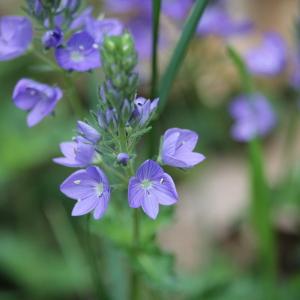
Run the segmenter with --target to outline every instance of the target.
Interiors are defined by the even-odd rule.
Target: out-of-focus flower
[[[92,15],[93,11],[93,7],[91,6],[89,6],[77,15],[74,18],[74,19],[70,25],[70,29],[73,30],[78,29],[85,26],[89,20],[93,18]]]
[[[72,216],[80,216],[88,213],[93,212],[94,219],[98,219],[102,217],[106,210],[110,199],[110,188],[108,180],[105,174],[99,167],[91,166],[85,170],[81,170],[77,171],[72,174],[61,184],[60,189],[66,196],[77,201],[72,211]]]
[[[132,208],[137,208],[142,207],[143,211],[152,219],[156,219],[159,211],[159,204],[164,205],[170,205],[175,204],[178,200],[178,196],[175,185],[171,176],[164,172],[164,170],[155,162],[151,160],[147,160],[139,167],[137,171],[135,176],[130,178],[128,189],[128,196],[129,206]]]
[[[183,168],[190,168],[201,162],[205,159],[205,155],[193,151],[196,146],[198,140],[198,136],[196,132],[187,129],[171,128],[166,131],[163,137],[161,151],[160,155],[163,163],[174,167]]]
[[[25,53],[28,49],[32,40],[33,36],[33,32],[31,23],[26,17],[16,16],[4,16],[0,18],[0,61],[9,60],[20,56]]]
[[[27,123],[30,128],[40,122],[43,118],[52,113],[57,103],[62,97],[63,94],[60,88],[51,86],[44,84],[28,79],[21,79],[17,84],[14,90],[13,95],[13,100],[16,106],[21,109],[29,112],[27,119]]]
[[[80,121],[78,121],[77,124],[77,129],[78,133],[84,137],[87,140],[93,144],[97,144],[99,141],[101,137],[100,133],[98,131],[88,124],[84,122]]]
[[[272,76],[276,75],[283,71],[286,65],[286,47],[284,41],[281,36],[277,33],[273,32],[265,33],[262,43],[259,47],[252,49],[246,54],[246,62],[249,69],[253,74],[261,75]]]
[[[99,159],[99,154],[95,151],[95,146],[90,143],[86,140],[78,136],[74,141],[60,143],[60,149],[64,157],[53,158],[53,161],[58,164],[68,167],[83,168],[91,165]]]
[[[123,30],[123,26],[121,22],[116,19],[101,19],[99,20],[91,18],[87,20],[86,25],[86,30],[94,39],[96,43],[100,45],[102,43],[105,36],[111,36],[118,35],[122,34]]]
[[[91,70],[100,67],[100,56],[98,46],[95,42],[93,38],[87,32],[83,31],[74,34],[67,43],[66,47],[57,48],[55,53],[56,59],[60,67],[66,70],[73,71],[83,72]]]
[[[157,108],[159,100],[158,98],[154,99],[153,101],[145,99],[146,98],[140,97],[134,100],[135,108],[132,117],[132,122],[136,122],[141,126],[148,122],[151,118]]]
[[[36,0],[32,2],[33,13],[37,16],[38,16],[42,13],[43,9],[43,7],[41,1],[42,0]]]
[[[50,30],[46,31],[42,38],[42,42],[44,46],[47,49],[60,47],[63,42],[63,39],[64,35],[60,28],[55,28],[54,30]]]
[[[246,20],[238,21],[233,19],[228,12],[224,6],[225,5],[213,5],[208,7],[207,7],[201,19],[197,29],[198,34],[202,36],[206,36],[213,35],[223,37],[228,37],[233,35],[242,34],[249,32],[252,28],[252,22]]]
[[[127,1],[118,0],[112,1],[106,0],[105,2],[107,11],[120,14],[129,14],[126,18],[125,27],[131,32],[133,36],[135,41],[135,45],[140,58],[145,59],[149,58],[151,54],[152,27],[152,2],[150,1],[129,0]]]
[[[187,17],[188,13],[192,6],[194,1],[192,0],[183,0],[185,1],[179,0],[166,0],[162,1],[162,12],[166,15],[176,20],[180,21]]]
[[[108,11],[111,11],[115,13],[130,13],[137,14],[141,12],[151,15],[152,13],[152,3],[151,1],[137,0],[129,0],[125,1],[121,0],[113,0],[115,1],[106,0],[106,7]]]
[[[265,136],[273,129],[276,124],[277,119],[274,111],[271,105],[267,99],[261,94],[257,93],[250,95],[241,95],[234,99],[230,106],[229,110],[232,117],[234,118],[235,122],[231,130],[231,135],[235,140],[244,142],[249,141],[259,136]]]
[[[127,165],[130,158],[128,154],[126,153],[119,153],[117,156],[117,162],[123,165],[124,166],[126,166]]]

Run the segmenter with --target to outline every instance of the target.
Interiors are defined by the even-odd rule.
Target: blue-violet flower
[[[273,32],[265,33],[262,43],[259,47],[252,49],[246,54],[246,62],[249,69],[253,74],[271,76],[277,75],[282,72],[286,65],[286,47],[284,42],[281,36],[277,33]]]
[[[32,40],[33,36],[33,32],[31,23],[26,17],[16,16],[4,16],[0,18],[0,61],[9,60],[20,56],[25,53],[28,49]]]
[[[42,42],[44,46],[47,49],[60,47],[63,42],[63,39],[64,35],[61,29],[57,27],[53,30],[50,30],[46,31],[42,38]]]
[[[110,188],[108,180],[105,174],[99,167],[91,166],[85,170],[81,170],[77,171],[72,174],[61,184],[60,189],[66,196],[77,201],[72,211],[72,216],[80,216],[88,213],[93,212],[94,219],[98,219],[102,217],[106,210],[110,199]]]
[[[74,34],[67,43],[66,47],[57,48],[55,53],[56,59],[61,68],[71,71],[75,71],[82,72],[88,71],[100,67],[100,56],[98,46],[88,32],[83,31]]]
[[[128,189],[128,196],[129,206],[132,208],[137,208],[142,207],[143,211],[152,219],[156,219],[159,211],[159,204],[164,205],[170,205],[175,204],[178,200],[178,196],[175,185],[171,176],[164,172],[164,171],[155,161],[151,160],[147,160],[139,167],[137,171],[135,176],[130,178]]]
[[[27,119],[27,123],[30,128],[40,122],[43,118],[52,113],[57,103],[62,97],[63,94],[60,88],[54,86],[54,87],[34,81],[30,79],[21,79],[17,84],[14,89],[13,96],[13,100],[16,106],[21,109],[29,112]]]
[[[267,99],[262,94],[257,93],[250,95],[241,95],[234,99],[231,104],[229,110],[232,117],[234,118],[235,122],[231,130],[231,135],[235,140],[244,142],[249,141],[258,136],[264,136],[270,132],[275,125],[277,120],[276,115],[271,105]]]
[[[53,158],[53,161],[58,164],[68,167],[81,168],[86,167],[91,165],[99,160],[99,154],[95,151],[95,146],[88,141],[81,137],[77,137],[72,141],[68,142],[64,142],[60,144],[60,149],[64,157]]]
[[[198,140],[198,134],[195,132],[187,129],[171,128],[166,131],[163,137],[161,151],[160,155],[163,163],[170,166],[181,168],[190,168],[201,162],[206,158],[202,153],[193,152]]]

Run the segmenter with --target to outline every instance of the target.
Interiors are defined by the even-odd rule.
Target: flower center
[[[98,197],[99,197],[103,194],[104,186],[102,183],[99,183],[96,187],[96,192]]]
[[[71,54],[71,60],[74,62],[80,62],[84,60],[84,56],[78,51],[72,51]]]
[[[152,187],[152,182],[150,180],[146,179],[144,179],[141,184],[142,188],[144,189],[148,189]]]

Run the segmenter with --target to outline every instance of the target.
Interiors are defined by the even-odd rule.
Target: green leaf
[[[151,98],[155,98],[157,95],[157,82],[158,76],[157,67],[158,61],[157,52],[159,36],[160,11],[161,9],[161,0],[152,0],[152,70],[151,91]]]
[[[76,291],[85,291],[90,289],[90,283],[88,271],[82,264],[78,264],[70,266],[66,262],[59,254],[40,244],[30,236],[20,235],[17,236],[9,232],[0,232],[0,258],[1,270],[11,278],[19,285],[31,293],[40,295],[42,300],[42,295],[46,296],[53,295],[72,294]]]
[[[209,1],[210,0],[199,0],[195,2],[189,17],[184,25],[182,33],[173,53],[171,59],[163,76],[160,82],[159,92],[160,100],[159,111],[161,112],[164,108],[174,80],[182,63],[188,48],[188,46],[196,30],[198,24],[200,20]]]

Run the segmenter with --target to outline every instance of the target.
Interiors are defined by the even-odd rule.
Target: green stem
[[[32,49],[32,53],[39,59],[48,65],[54,70],[52,71],[56,71],[61,73],[62,71],[63,70],[59,68],[54,62],[41,52],[35,49]]]
[[[97,299],[100,300],[105,300],[109,299],[108,295],[106,293],[105,288],[102,282],[98,268],[97,256],[94,250],[90,229],[90,227],[91,217],[89,213],[87,216],[86,223],[86,246],[88,259],[90,263],[90,267],[92,278],[94,283],[95,291],[97,295]]]
[[[262,266],[262,273],[264,277],[266,286],[266,298],[270,299],[274,299],[273,294],[273,286],[275,282],[276,272],[276,261],[275,236],[273,231],[271,211],[271,205],[269,188],[265,174],[265,170],[262,150],[260,141],[257,138],[248,142],[249,164],[251,184],[251,220],[258,239],[259,253],[260,259]],[[246,65],[241,57],[235,49],[229,46],[227,48],[229,56],[239,73],[244,92],[249,95],[251,95],[255,89],[251,75],[248,70]]]
[[[242,58],[239,54],[232,46],[228,45],[227,47],[227,51],[229,58],[230,58],[237,69],[239,73],[241,82],[245,93],[250,94],[254,91],[254,86],[251,74],[250,73],[247,68],[247,67]]]
[[[160,13],[161,5],[161,0],[152,0],[152,69],[151,90],[151,98],[155,98],[157,95],[157,89],[158,69],[158,57],[157,53],[159,36]]]
[[[102,168],[110,173],[114,174],[116,176],[121,180],[123,181],[121,182],[127,183],[127,178],[122,174],[115,169],[106,164],[107,163],[101,162],[100,164]]]
[[[74,83],[69,76],[69,75],[65,76],[65,74],[63,74],[64,81],[67,89],[68,89],[69,93],[68,100],[69,103],[72,108],[73,113],[76,114],[77,117],[81,118],[83,115],[83,111],[79,97],[75,87]],[[34,49],[33,48],[32,52],[35,56],[51,67],[54,71],[60,73],[65,73],[62,69],[57,66],[54,62],[45,55],[38,51]]]
[[[68,98],[70,104],[72,108],[73,113],[79,118],[81,118],[84,116],[83,109],[81,103],[81,101],[78,96],[78,92],[77,91],[74,83],[70,77],[68,73],[67,76],[64,76],[64,81],[68,91],[69,91]]]
[[[273,231],[272,220],[270,205],[270,196],[267,182],[264,171],[264,167],[262,151],[259,141],[255,139],[249,142],[248,148],[249,152],[250,171],[251,181],[251,217],[254,228],[258,238],[263,274],[267,282],[271,283],[274,282],[276,274],[276,264],[275,241],[275,236]]]
[[[132,255],[135,260],[139,254],[140,233],[139,211],[138,209],[134,209],[133,214],[133,226]],[[132,300],[136,300],[140,299],[139,294],[139,275],[136,269],[133,268],[132,271],[131,275],[130,298]]]

